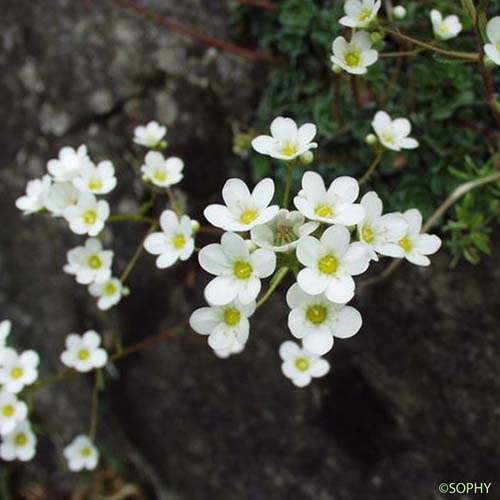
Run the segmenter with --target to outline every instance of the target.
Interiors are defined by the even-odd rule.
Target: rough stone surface
[[[365,318],[362,333],[348,341],[338,341],[330,357],[333,372],[305,390],[296,390],[280,373],[277,346],[287,337],[286,309],[281,292],[254,319],[249,345],[242,355],[222,361],[214,357],[203,338],[187,332],[124,360],[109,377],[103,402],[98,436],[105,463],[142,488],[145,499],[192,500],[359,500],[439,499],[438,484],[444,481],[498,481],[500,477],[500,365],[497,359],[500,334],[498,299],[499,262],[496,256],[475,268],[464,265],[450,270],[444,251],[430,269],[401,268],[393,279],[365,290],[356,303]],[[112,198],[113,206],[122,211],[132,210],[145,194],[137,173],[141,160],[139,151],[129,143],[135,125],[153,118],[168,125],[172,153],[184,157],[187,169],[184,187],[190,199],[190,213],[199,216],[203,206],[217,194],[227,174],[237,165],[231,153],[231,125],[251,120],[260,84],[252,78],[255,67],[241,60],[202,47],[129,14],[109,1],[31,0],[0,0],[0,68],[0,113],[3,126],[0,138],[0,316],[14,321],[14,343],[21,348],[33,347],[42,353],[42,378],[61,369],[58,359],[67,333],[93,328],[109,333],[109,326],[96,311],[85,290],[61,272],[66,250],[79,241],[59,220],[22,217],[12,205],[29,178],[42,175],[47,159],[54,157],[61,146],[87,143],[96,159],[111,158],[119,170],[120,186]],[[9,467],[8,481],[12,488],[39,488],[45,496],[18,495],[22,498],[65,498],[81,481],[65,471],[60,450],[76,434],[87,432],[91,381],[82,377],[36,393],[34,419],[39,425],[39,455],[31,465]],[[208,277],[197,271],[194,261],[168,272],[155,270],[152,258],[144,257],[131,277],[132,295],[110,316],[129,344],[170,328],[202,303],[202,289]],[[227,34],[227,4],[217,0],[142,1],[154,10],[223,37]],[[142,236],[143,227],[119,226],[105,237],[117,251],[116,268],[121,270]]]

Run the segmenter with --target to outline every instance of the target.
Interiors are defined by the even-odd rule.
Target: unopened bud
[[[377,144],[378,142],[378,138],[373,134],[369,134],[365,137],[365,141],[367,145],[373,146]]]
[[[400,5],[396,6],[395,6],[393,10],[393,16],[397,19],[402,19],[406,16],[407,12],[406,8]]]
[[[306,152],[300,155],[299,158],[300,162],[304,165],[310,165],[314,160],[314,155],[312,151],[306,151]]]
[[[338,65],[337,64],[333,64],[331,68],[334,73],[336,74],[340,74],[342,72],[342,68]]]
[[[191,224],[192,230],[194,234],[198,233],[200,229],[200,223],[196,220],[192,219],[194,220],[191,220]]]

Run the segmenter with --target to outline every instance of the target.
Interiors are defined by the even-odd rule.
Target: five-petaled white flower
[[[255,300],[249,303],[244,305],[237,299],[224,306],[214,306],[201,308],[193,312],[189,320],[191,328],[198,333],[202,335],[208,335],[208,343],[211,348],[216,351],[225,350],[230,348],[235,340],[240,344],[244,345],[248,339],[250,326],[248,318],[254,313],[256,306]]]
[[[339,225],[335,225],[328,228],[319,239],[309,236],[300,241],[297,250],[297,258],[306,268],[301,270],[297,277],[297,281],[303,291],[312,295],[318,295],[325,292],[327,299],[333,302],[343,304],[351,300],[354,295],[355,285],[352,276],[358,275],[366,271],[369,265],[370,258],[366,246],[360,242],[350,243],[350,233],[346,227]]]
[[[381,0],[347,0],[344,5],[346,16],[342,17],[339,21],[342,25],[353,28],[367,28],[375,19],[376,21],[377,14],[381,6]]]
[[[30,385],[38,378],[38,372],[39,356],[34,350],[28,350],[18,354],[13,348],[3,348],[0,353],[0,383],[6,391],[16,394],[22,391],[25,386]]]
[[[385,147],[394,151],[399,151],[403,149],[416,149],[420,144],[414,138],[408,137],[411,132],[411,125],[408,119],[403,118],[399,118],[392,120],[390,116],[384,111],[379,111],[376,114],[372,122],[372,126],[380,141]]]
[[[364,31],[353,32],[350,43],[344,37],[340,36],[335,39],[332,45],[332,51],[331,62],[351,74],[365,74],[367,71],[367,67],[375,63],[378,58],[378,52],[372,48],[372,41],[369,34]]]
[[[354,225],[361,221],[366,213],[364,209],[361,205],[353,203],[358,198],[359,190],[359,184],[354,178],[347,176],[342,176],[337,178],[332,182],[327,190],[325,186],[323,178],[315,172],[309,171],[303,175],[302,182],[302,189],[294,199],[294,203],[296,207],[306,218],[332,224],[336,223],[346,225]]]
[[[207,286],[205,290],[205,296],[208,303],[215,305],[225,305],[237,298],[244,304],[248,304],[255,300],[261,290],[261,278],[269,277],[274,271],[276,266],[276,256],[272,251],[265,249],[258,249],[251,253],[244,239],[234,233],[226,233],[222,236],[220,244],[211,244],[203,248],[199,253],[199,263],[204,270],[216,276]]]
[[[328,362],[319,356],[312,353],[301,347],[296,343],[292,341],[286,341],[280,345],[279,354],[283,362],[281,366],[283,374],[292,381],[295,386],[300,387],[304,387],[310,384],[312,378],[317,378],[322,377],[329,372],[330,366]]]
[[[63,364],[80,372],[87,372],[93,369],[100,368],[106,365],[108,358],[107,352],[101,346],[101,338],[99,334],[93,330],[89,330],[81,336],[76,334],[69,334],[66,338],[65,345],[67,349],[61,353],[61,360]]]
[[[176,263],[177,260],[186,261],[192,254],[194,250],[193,227],[190,218],[183,214],[179,220],[176,214],[171,210],[164,210],[160,217],[160,222],[161,232],[154,232],[147,237],[144,242],[144,247],[146,251],[154,255],[158,255],[156,262],[156,266],[161,269],[169,267]]]
[[[112,278],[102,283],[92,283],[88,288],[89,294],[98,299],[97,305],[100,310],[107,310],[117,304],[121,300],[123,292],[123,286],[121,281],[116,278]]]
[[[168,187],[178,183],[182,180],[184,164],[180,158],[175,157],[165,158],[161,153],[154,151],[149,151],[145,157],[145,164],[140,168],[143,175],[143,179],[159,187]]]
[[[342,338],[349,338],[356,334],[362,326],[361,314],[354,307],[331,303],[323,294],[313,296],[304,292],[298,284],[294,284],[289,290],[286,297],[287,303],[291,310],[288,317],[288,326],[293,336],[302,340],[304,348],[313,354],[324,355],[332,349],[335,337]]]
[[[297,245],[300,239],[309,235],[316,230],[319,224],[316,222],[306,222],[304,217],[299,211],[289,211],[285,209],[281,209],[275,217],[267,223],[256,227],[251,230],[251,239],[258,247],[265,248],[277,252],[288,252],[294,249]]]
[[[234,339],[229,347],[224,349],[214,350],[213,351],[215,355],[221,359],[226,359],[232,355],[241,353],[244,349],[245,348],[245,344],[241,344],[236,340]]]
[[[407,229],[407,223],[401,214],[393,213],[382,215],[383,209],[383,204],[381,200],[374,191],[370,191],[363,196],[360,203],[365,209],[366,214],[363,220],[358,224],[357,228],[359,240],[364,243],[369,247],[371,257],[374,261],[378,261],[377,253],[391,257],[400,258],[404,256],[404,251],[398,243],[406,233]]]
[[[47,198],[49,194],[51,185],[51,180],[50,176],[46,175],[40,179],[35,179],[28,181],[26,188],[26,194],[16,199],[15,204],[18,209],[23,211],[25,215],[28,215],[39,211],[45,208]]]
[[[45,203],[46,208],[51,212],[53,216],[62,216],[66,208],[77,204],[80,192],[75,188],[71,182],[59,182],[55,181],[50,187]]]
[[[15,395],[2,390],[0,393],[0,433],[2,436],[13,431],[18,422],[25,420],[27,416],[27,406],[24,402],[19,400]]]
[[[159,125],[156,121],[151,121],[145,126],[139,126],[135,128],[134,135],[134,143],[144,146],[148,148],[153,149],[160,145],[161,142],[165,136],[168,128]]]
[[[433,30],[435,37],[439,40],[446,40],[457,37],[462,29],[462,25],[459,19],[456,15],[450,15],[444,18],[439,10],[433,9],[430,14]]]
[[[12,461],[17,459],[21,461],[29,461],[35,456],[37,439],[31,428],[30,423],[26,420],[24,420],[19,422],[11,432],[3,437],[3,441],[0,447],[0,457],[6,461]]]
[[[484,44],[484,50],[487,55],[495,64],[500,65],[500,16],[496,16],[489,20],[487,27],[487,36],[490,43]]]
[[[60,151],[57,159],[48,160],[47,169],[50,175],[57,181],[72,181],[80,172],[81,168],[91,162],[87,152],[87,147],[82,145],[76,150],[70,147],[63,147]]]
[[[437,252],[441,245],[441,239],[435,235],[421,234],[422,220],[422,215],[418,209],[410,209],[402,214],[407,223],[407,232],[399,241],[399,245],[403,250],[405,259],[416,265],[422,266],[426,266],[430,265],[430,260],[426,255],[431,255]]]
[[[87,234],[90,236],[96,236],[101,232],[110,213],[109,204],[103,200],[98,201],[92,193],[85,192],[80,194],[76,205],[69,206],[64,211],[63,215],[69,223],[70,229],[77,234]]]
[[[6,342],[11,330],[11,321],[9,320],[4,320],[0,322],[0,351],[4,348],[6,347]]]
[[[68,467],[72,472],[77,472],[84,469],[89,470],[95,469],[99,460],[99,452],[88,436],[84,435],[76,436],[71,443],[63,449],[63,454],[67,461]]]
[[[88,238],[83,246],[75,247],[67,252],[67,263],[63,268],[65,273],[75,275],[77,282],[81,284],[102,283],[108,280],[111,276],[111,268],[113,257],[113,251],[109,250],[104,250],[100,241],[94,238]]]
[[[312,123],[308,123],[298,127],[296,123],[293,119],[285,117],[276,117],[270,125],[271,136],[265,135],[258,136],[252,140],[252,148],[259,153],[270,156],[274,158],[287,161],[291,161],[309,151],[318,147],[318,143],[312,142],[317,132],[316,126]]]
[[[279,209],[277,205],[268,206],[274,195],[275,187],[272,179],[267,178],[260,181],[255,187],[251,193],[245,183],[239,179],[230,179],[226,181],[222,191],[222,196],[226,205],[212,204],[205,208],[204,213],[207,220],[213,225],[228,231],[242,232],[269,221],[278,213]]]
[[[116,187],[117,181],[115,174],[115,169],[111,161],[103,161],[95,165],[90,162],[82,166],[78,174],[73,181],[74,186],[80,191],[85,192],[90,192],[96,194],[106,194],[112,191]]]

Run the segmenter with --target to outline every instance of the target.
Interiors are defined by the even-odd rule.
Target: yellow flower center
[[[234,269],[233,269],[235,277],[241,280],[245,280],[249,279],[252,274],[253,270],[251,265],[247,262],[241,261],[237,261],[234,265]]]
[[[282,147],[281,152],[284,156],[292,156],[296,154],[298,150],[298,148],[296,143],[289,142]]]
[[[159,182],[165,182],[167,178],[167,174],[166,171],[162,170],[157,170],[154,174],[153,178]]]
[[[11,370],[10,374],[12,379],[18,379],[22,377],[24,373],[24,371],[22,367],[15,367]]]
[[[172,243],[175,249],[179,250],[183,248],[185,246],[186,242],[184,235],[180,234],[178,234],[173,238]]]
[[[332,217],[334,214],[333,210],[331,206],[332,205],[324,204],[318,206],[315,211],[316,215],[320,216],[318,217],[328,218]]]
[[[394,141],[394,136],[391,134],[383,134],[382,136],[382,140],[387,143],[390,144],[394,144],[395,140]]]
[[[361,21],[365,21],[371,17],[372,13],[372,9],[368,7],[362,9],[359,15],[358,20]]]
[[[238,324],[240,320],[241,315],[239,310],[235,308],[229,308],[224,311],[224,320],[226,324],[230,326],[234,326]]]
[[[301,371],[305,371],[309,368],[310,364],[308,360],[305,358],[298,358],[297,360],[296,358],[295,364],[296,368]]]
[[[78,351],[77,357],[80,361],[84,361],[88,359],[90,356],[90,354],[88,350],[86,349],[82,349]]]
[[[117,288],[114,283],[110,282],[106,284],[103,289],[103,294],[107,296],[111,296],[115,294],[117,292]]]
[[[91,456],[92,452],[93,451],[89,448],[91,447],[83,447],[80,451],[80,455],[85,458],[87,458]]]
[[[399,245],[402,247],[405,252],[409,252],[412,248],[412,243],[411,241],[407,236],[399,241]]]
[[[362,230],[362,239],[367,243],[371,243],[374,241],[375,237],[374,231],[369,227],[368,226],[364,226]]]
[[[92,255],[88,260],[88,265],[93,269],[99,269],[102,265],[102,261],[98,255]]]
[[[83,219],[85,224],[88,225],[94,225],[97,219],[97,215],[95,211],[93,210],[87,210],[83,215]]]
[[[330,274],[334,274],[337,271],[338,267],[338,263],[337,259],[333,256],[331,255],[327,255],[319,260],[319,266],[318,264],[319,269],[322,273],[330,275]]]
[[[14,441],[17,446],[25,446],[28,440],[26,434],[21,432],[21,433],[16,434]]]
[[[240,222],[244,224],[249,224],[253,222],[258,216],[258,211],[250,209],[248,209],[243,212],[240,217]]]
[[[14,413],[14,407],[11,405],[6,405],[2,410],[2,415],[7,418],[12,417],[12,416]]]
[[[316,325],[322,324],[325,320],[327,316],[327,308],[321,305],[313,305],[308,308],[306,312],[306,316],[309,321]]]
[[[89,186],[88,184],[90,190],[98,190],[102,188],[102,182],[98,179],[92,179],[91,181],[90,179]]]
[[[348,50],[344,55],[344,60],[346,65],[350,67],[359,67],[361,63],[361,59],[360,50],[356,48],[355,48]]]

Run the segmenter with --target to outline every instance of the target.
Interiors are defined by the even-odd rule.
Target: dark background
[[[103,453],[100,472],[77,476],[65,471],[61,450],[76,434],[88,432],[91,378],[67,381],[35,394],[33,419],[39,438],[37,458],[28,465],[2,465],[2,497],[35,499],[104,498],[134,498],[181,500],[401,500],[440,499],[437,487],[442,482],[494,482],[488,498],[500,498],[500,362],[499,255],[474,266],[463,264],[450,270],[448,253],[442,250],[427,270],[404,264],[393,277],[358,294],[355,304],[363,314],[364,326],[355,339],[337,342],[329,357],[332,373],[303,390],[296,389],[281,373],[277,346],[290,337],[286,327],[285,285],[253,319],[250,340],[243,354],[224,360],[217,359],[201,337],[190,331],[126,359],[107,378],[107,390],[102,399],[97,443]],[[14,345],[40,351],[42,379],[62,369],[58,360],[67,333],[93,328],[105,333],[110,328],[84,290],[62,271],[66,250],[80,241],[61,221],[38,217],[24,218],[13,205],[29,178],[43,176],[46,162],[64,145],[88,144],[93,158],[113,160],[121,184],[111,198],[114,211],[133,212],[144,193],[138,170],[142,152],[130,144],[134,126],[155,119],[169,127],[170,152],[185,158],[186,174],[182,187],[188,197],[190,214],[199,217],[204,206],[217,198],[227,175],[247,176],[248,172],[233,169],[232,127],[250,122],[265,83],[266,68],[198,45],[128,13],[109,0],[0,0],[0,123],[0,204],[2,228],[0,235],[0,318],[12,319]],[[129,280],[132,292],[109,316],[128,344],[167,330],[203,304],[202,291],[208,277],[197,270],[196,259],[168,271],[156,270],[152,256],[145,256]],[[156,11],[199,27],[222,38],[227,37],[228,5],[221,0],[158,0],[147,2]],[[145,228],[121,224],[106,236],[116,252],[115,267],[122,271]]]

